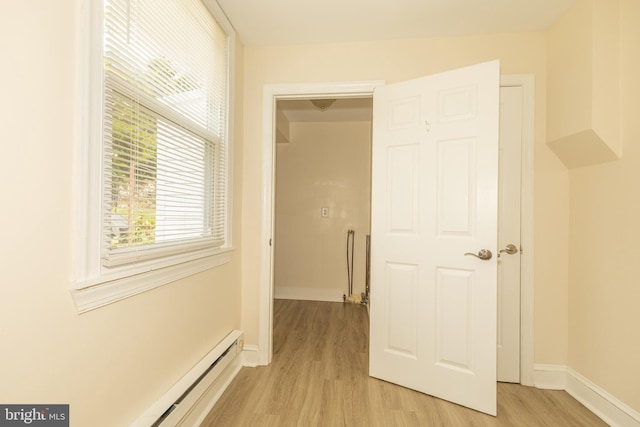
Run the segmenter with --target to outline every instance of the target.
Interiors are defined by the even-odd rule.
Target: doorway
[[[274,262],[272,242],[274,223],[274,161],[275,109],[277,100],[298,99],[307,99],[317,97],[370,97],[376,87],[384,82],[353,82],[355,83],[323,84],[267,85],[264,91],[263,118],[263,169],[262,214],[262,241],[264,249],[261,256],[259,329],[258,346],[258,364],[270,364],[272,351],[272,319],[274,290],[273,285],[273,274]],[[524,250],[521,256],[521,263],[520,364],[520,383],[524,385],[533,385],[533,233],[532,229],[533,195],[532,189],[533,175],[533,107],[534,97],[533,76],[527,75],[502,76],[501,86],[522,86],[523,106],[522,147],[522,197],[521,201],[522,221],[521,246]]]
[[[340,302],[349,295],[360,296],[365,290],[366,241],[370,231],[372,97],[364,98],[277,100],[276,115],[274,253],[274,293],[276,299],[286,299]]]

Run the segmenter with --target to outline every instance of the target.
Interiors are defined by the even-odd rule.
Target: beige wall
[[[365,236],[370,233],[370,180],[371,122],[291,122],[289,143],[276,144],[276,194],[275,277],[276,297],[281,290],[283,295],[291,294],[292,288],[296,288],[296,295],[317,295],[340,300],[343,294],[348,295],[346,257],[347,230],[355,230],[353,292],[359,294],[364,291],[365,277]],[[329,217],[322,218],[320,212],[322,207],[329,207]]]
[[[0,125],[2,129],[0,165],[0,193],[2,197],[2,244],[0,248],[0,343],[0,403],[70,403],[71,423],[76,426],[116,426],[129,425],[232,329],[240,327],[240,261],[238,251],[227,265],[81,315],[77,314],[69,290],[74,277],[76,180],[74,163],[78,147],[77,59],[79,0],[3,2],[0,15],[0,53],[3,65],[0,70]],[[236,201],[235,210],[239,213],[242,171],[240,161],[235,164]],[[236,236],[240,242],[240,218],[236,215]],[[236,146],[236,160],[242,159],[242,146]]]
[[[636,330],[640,320],[640,293],[634,268],[638,258],[640,200],[635,183],[640,181],[640,128],[636,122],[640,114],[640,60],[638,51],[640,6],[636,0],[620,0],[620,132],[624,155],[620,161],[567,171],[545,144],[546,88],[546,34],[540,33],[327,45],[247,48],[239,48],[238,123],[234,163],[234,234],[238,248],[230,264],[78,316],[68,290],[73,280],[76,186],[74,158],[78,144],[77,59],[79,0],[30,0],[3,4],[0,16],[0,51],[4,67],[0,68],[0,124],[2,128],[0,167],[2,203],[3,244],[0,250],[0,343],[0,403],[70,403],[73,425],[128,425],[229,331],[242,325],[249,344],[257,344],[260,235],[262,92],[263,84],[324,81],[383,80],[394,82],[500,57],[504,74],[531,73],[536,76],[535,169],[535,363],[568,365],[635,409],[640,411],[640,396],[635,378],[640,378],[640,342]]]
[[[261,158],[262,103],[263,85],[270,84],[304,82],[328,82],[366,80],[384,80],[391,83],[498,58],[502,61],[502,74],[534,74],[536,79],[535,142],[535,208],[534,212],[535,240],[535,362],[565,365],[567,358],[568,228],[568,177],[566,169],[545,144],[546,50],[544,32],[487,36],[302,46],[268,47],[246,47],[245,52],[244,168],[243,215],[243,306],[242,322],[248,343],[257,344],[260,242]]]
[[[591,25],[593,18],[593,11],[588,1],[579,1],[548,30],[547,35],[549,42],[547,46],[548,66],[552,70],[547,77],[547,113],[548,117],[546,133],[548,141],[553,141],[592,128],[592,117],[593,95],[592,85],[593,79],[593,30]]]
[[[620,157],[619,114],[620,88],[619,83],[619,15],[618,0],[580,0],[563,16],[554,23],[548,31],[547,59],[547,139],[549,146],[570,169],[616,160]]]
[[[637,44],[640,39],[640,3],[636,0],[620,0],[620,131],[622,142],[622,158],[614,162],[572,170],[570,174],[571,204],[569,315],[569,366],[636,410],[640,412],[640,389],[637,382],[640,377],[640,334],[637,329],[640,322],[638,272],[637,265],[640,258],[640,193],[638,184],[640,180],[640,81],[640,51]]]

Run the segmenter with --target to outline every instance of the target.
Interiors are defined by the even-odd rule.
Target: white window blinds
[[[104,57],[104,102],[102,234],[103,238],[102,253],[103,265],[107,267],[135,262],[178,253],[225,245],[227,201],[226,129],[227,123],[228,37],[200,0],[106,0],[105,4]]]

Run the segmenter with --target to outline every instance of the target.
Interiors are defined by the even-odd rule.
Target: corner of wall
[[[604,163],[619,159],[621,154],[620,125],[619,113],[620,107],[620,54],[619,43],[620,29],[618,0],[600,0],[584,1],[578,2],[547,31],[547,76],[548,80],[547,95],[547,139],[549,147],[569,169]]]

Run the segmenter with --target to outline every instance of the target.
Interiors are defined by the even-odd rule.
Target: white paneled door
[[[496,304],[499,106],[499,61],[494,61],[378,88],[374,92],[372,167],[372,229],[370,375],[490,414],[496,415]]]

